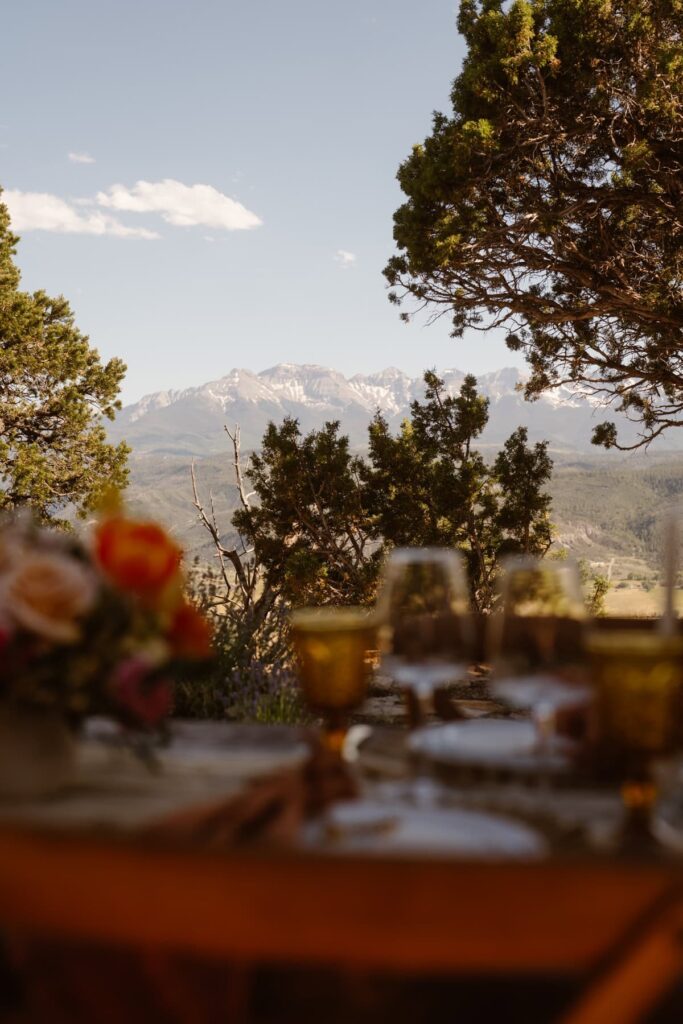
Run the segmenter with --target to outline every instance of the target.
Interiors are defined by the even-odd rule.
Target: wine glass
[[[434,689],[454,680],[467,668],[470,643],[469,597],[462,557],[454,550],[439,548],[406,548],[394,550],[388,560],[377,606],[382,666],[397,683],[414,695],[422,716],[432,711]]]
[[[585,680],[585,669],[581,663],[583,630],[587,616],[577,567],[571,562],[514,555],[504,561],[499,585],[498,608],[490,617],[488,627],[488,655],[493,674],[491,689],[496,697],[513,708],[532,711],[537,733],[539,756],[547,758],[558,712],[562,709],[579,708],[589,700],[590,693]]]
[[[298,662],[302,690],[308,706],[324,718],[323,742],[329,750],[341,755],[347,731],[350,712],[364,701],[377,647],[377,632],[374,614],[364,607],[324,607],[320,608],[304,608],[294,611],[291,616],[291,635]]]

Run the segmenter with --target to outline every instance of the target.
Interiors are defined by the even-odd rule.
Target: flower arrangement
[[[117,719],[126,729],[152,733],[159,730],[172,707],[172,680],[177,671],[211,656],[211,626],[186,598],[181,549],[158,524],[128,518],[119,508],[98,520],[85,537],[40,526],[25,517],[9,520],[0,528],[0,703],[58,712],[75,724],[89,714],[105,714]]]

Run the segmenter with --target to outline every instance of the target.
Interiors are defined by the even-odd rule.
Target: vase
[[[0,800],[27,800],[52,796],[75,780],[77,766],[76,738],[63,717],[57,712],[19,707],[0,703]]]

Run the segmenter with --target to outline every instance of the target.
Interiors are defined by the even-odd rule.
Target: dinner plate
[[[435,857],[452,856],[498,859],[536,859],[546,854],[546,842],[540,834],[528,826],[501,815],[460,808],[415,808],[397,803],[385,803],[369,800],[340,802],[329,810],[323,820],[308,826],[303,837],[304,845],[334,852],[397,856],[416,854]]]
[[[287,749],[277,750],[267,750],[255,744],[252,748],[243,746],[233,750],[228,748],[205,751],[189,747],[172,747],[161,753],[160,760],[164,771],[190,771],[250,778],[278,771],[293,769],[303,764],[309,755],[309,748],[303,743],[297,743]]]
[[[299,730],[287,727],[234,724],[230,723],[177,721],[171,723],[171,743],[154,751],[165,775],[188,774],[233,778],[237,780],[253,778],[276,771],[292,769],[302,765],[310,754],[310,749]],[[89,723],[84,742],[81,746],[81,758],[91,769],[98,764],[111,768],[116,760],[122,769],[128,764],[134,776],[145,777],[146,773],[140,771],[140,764],[122,743],[119,731],[108,720],[98,719]]]
[[[569,755],[570,745],[566,740],[556,737],[549,739],[547,750],[539,751],[537,733],[532,721],[507,719],[474,719],[454,722],[418,730],[409,738],[409,750],[441,765],[530,772],[541,770],[554,772],[567,770],[571,764]]]

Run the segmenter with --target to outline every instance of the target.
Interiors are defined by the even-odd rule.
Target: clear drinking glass
[[[388,558],[377,606],[382,667],[400,686],[413,693],[423,716],[432,710],[434,689],[454,680],[468,667],[470,647],[469,595],[462,557],[453,550],[438,548],[396,549]]]
[[[532,711],[537,729],[539,753],[547,753],[550,739],[555,730],[555,720],[559,709],[579,707],[588,701],[590,694],[582,661],[584,627],[587,616],[577,567],[572,562],[540,559],[525,556],[506,559],[500,579],[498,609],[490,617],[488,629],[488,656],[492,669],[491,690],[498,699],[512,707]]]

